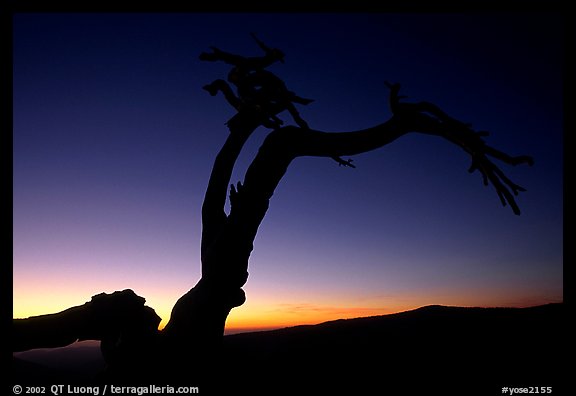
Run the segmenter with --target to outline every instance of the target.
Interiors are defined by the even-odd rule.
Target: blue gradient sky
[[[518,198],[522,216],[502,207],[494,190],[483,186],[480,174],[468,174],[469,159],[463,151],[439,138],[412,134],[374,152],[354,157],[356,169],[342,168],[330,159],[304,158],[295,160],[276,192],[256,240],[246,289],[248,302],[231,313],[229,328],[271,327],[393,312],[429,304],[489,306],[523,306],[562,301],[563,155],[562,107],[563,19],[554,14],[108,14],[15,14],[14,18],[13,247],[14,317],[53,312],[87,301],[94,294],[132,287],[167,321],[172,304],[199,280],[200,210],[213,159],[228,133],[223,123],[235,113],[222,97],[212,98],[200,87],[227,74],[227,65],[198,61],[198,54],[212,46],[247,55],[261,54],[248,34],[255,31],[263,41],[286,52],[286,63],[270,67],[296,93],[316,101],[299,109],[312,128],[327,131],[345,131],[368,127],[390,118],[384,80],[401,82],[409,99],[433,101],[455,117],[491,132],[488,143],[510,154],[530,154],[536,159],[535,167],[502,168],[511,179],[529,190]],[[258,130],[241,155],[232,180],[239,181],[267,131]]]

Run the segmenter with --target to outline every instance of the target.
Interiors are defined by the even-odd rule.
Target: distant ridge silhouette
[[[231,335],[224,338],[227,362],[242,359],[245,371],[237,376],[247,378],[256,371],[273,383],[290,384],[312,393],[327,394],[331,392],[357,394],[457,394],[456,387],[460,389],[460,394],[501,394],[501,388],[513,384],[555,384],[559,395],[558,383],[565,364],[558,359],[564,349],[567,335],[564,325],[564,305],[560,303],[524,308],[471,308],[434,305],[388,315],[330,321],[315,325],[298,326],[269,331]],[[253,392],[265,393],[267,388],[263,387]]]
[[[501,394],[501,387],[506,386],[532,383],[538,386],[556,386],[553,394],[560,394],[559,379],[565,364],[559,358],[564,352],[567,333],[564,321],[565,306],[561,303],[523,308],[474,308],[434,305],[392,314],[330,321],[314,325],[302,325],[279,329],[229,335],[224,337],[222,362],[227,362],[220,374],[229,379],[214,385],[218,392],[237,392],[239,384],[251,394],[284,394],[280,391],[270,393],[272,383],[286,390],[305,389],[306,393],[349,392],[357,394],[387,390],[409,395],[418,392],[452,394],[450,387],[469,390],[461,394]],[[30,374],[46,380],[38,369],[43,360],[29,351],[16,356],[29,357],[32,362],[24,362],[16,367],[15,377],[30,380]],[[74,381],[75,377],[68,378],[53,365],[47,369],[52,377]],[[68,374],[83,380],[87,379],[87,374],[69,371]],[[60,358],[68,364],[70,359]],[[27,371],[34,364],[34,371]]]

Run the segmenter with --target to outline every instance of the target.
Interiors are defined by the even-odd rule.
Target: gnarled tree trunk
[[[363,130],[351,132],[329,133],[292,126],[279,128],[269,133],[246,173],[244,182],[232,187],[230,191],[230,213],[226,214],[224,208],[233,167],[243,146],[252,133],[261,123],[261,116],[251,111],[241,111],[228,122],[230,133],[216,158],[204,200],[202,211],[203,228],[201,245],[202,277],[195,287],[178,300],[173,309],[170,320],[164,331],[165,339],[191,351],[203,351],[208,355],[217,348],[222,338],[226,319],[231,309],[244,304],[245,296],[242,287],[248,279],[248,263],[257,231],[267,211],[270,199],[292,160],[301,156],[314,156],[335,158],[363,153],[383,147],[405,134],[415,132],[440,136],[461,147],[471,156],[473,164],[469,171],[477,169],[483,174],[485,184],[492,182],[504,205],[510,204],[515,213],[520,213],[510,189],[514,195],[523,189],[513,183],[488,159],[488,155],[509,164],[532,163],[531,157],[512,157],[485,144],[481,137],[487,135],[483,132],[475,132],[467,125],[449,117],[437,107],[428,103],[398,103],[398,86],[394,85],[390,101],[394,116],[382,124]]]

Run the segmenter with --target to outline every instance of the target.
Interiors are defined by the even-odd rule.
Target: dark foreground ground
[[[573,358],[568,351],[568,323],[564,304],[550,304],[528,308],[472,308],[429,306],[397,314],[327,322],[323,324],[225,336],[219,379],[214,386],[223,395],[280,394],[311,395],[348,394],[353,395],[414,395],[471,394],[494,395],[511,394],[502,388],[526,388],[515,393],[563,395],[568,390],[563,387]],[[56,384],[89,381],[95,373],[104,367],[96,345],[89,345],[54,351],[28,351],[17,356],[24,359],[13,363],[13,382]],[[212,389],[200,386],[198,394],[209,394]],[[144,377],[141,385],[149,385]]]

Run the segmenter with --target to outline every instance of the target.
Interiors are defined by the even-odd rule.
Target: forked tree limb
[[[166,327],[167,333],[194,334],[205,340],[208,334],[215,336],[222,334],[227,315],[232,308],[243,304],[245,297],[242,288],[248,278],[248,263],[258,229],[268,209],[269,201],[292,161],[297,157],[308,156],[338,158],[376,150],[409,133],[421,133],[441,137],[463,149],[472,159],[471,171],[478,169],[481,173],[485,184],[492,184],[503,205],[510,205],[515,214],[521,214],[514,197],[524,189],[512,182],[491,159],[495,159],[512,166],[524,163],[531,165],[534,161],[529,156],[513,156],[487,145],[483,138],[487,135],[484,131],[476,132],[470,126],[449,116],[437,106],[428,102],[402,103],[398,94],[399,85],[391,85],[390,103],[394,115],[388,121],[373,127],[358,131],[329,133],[295,126],[288,126],[276,129],[268,134],[246,173],[243,181],[230,189],[231,209],[227,216],[223,209],[230,182],[230,176],[237,157],[247,139],[258,125],[259,117],[248,117],[240,111],[229,123],[230,135],[216,159],[203,206],[202,278],[195,288],[181,298],[174,308],[171,319]]]

